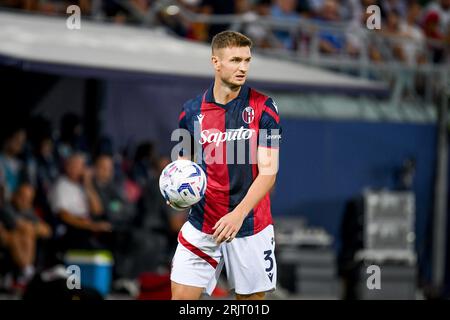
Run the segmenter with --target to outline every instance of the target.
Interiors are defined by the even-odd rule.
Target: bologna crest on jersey
[[[253,108],[249,106],[243,110],[242,117],[244,122],[248,124],[252,123],[255,117],[255,112]]]

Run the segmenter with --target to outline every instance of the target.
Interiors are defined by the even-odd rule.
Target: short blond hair
[[[227,30],[219,33],[214,36],[211,43],[212,50],[213,54],[215,50],[226,48],[237,47],[247,47],[252,48],[252,42],[250,38],[241,33],[235,31],[231,31]]]

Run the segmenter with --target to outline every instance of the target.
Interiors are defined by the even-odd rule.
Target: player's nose
[[[242,62],[241,64],[240,62],[239,69],[240,71],[244,73],[246,73],[248,70],[248,63]]]

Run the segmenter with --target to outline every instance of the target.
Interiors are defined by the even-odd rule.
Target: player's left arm
[[[240,229],[245,218],[248,214],[272,188],[276,180],[276,173],[278,170],[278,160],[279,150],[274,148],[258,147],[258,162],[259,174],[253,182],[244,198],[235,209],[220,219],[213,228],[215,231],[213,236],[215,237],[217,243],[220,243],[226,240],[231,241],[236,235]]]
[[[213,228],[214,232],[213,236],[218,244],[226,240],[231,241],[236,235],[240,229],[245,218],[249,213],[262,199],[271,189],[275,182],[279,164],[279,140],[281,137],[281,128],[279,124],[279,120],[278,111],[276,106],[270,98],[266,103],[266,108],[261,119],[260,127],[262,136],[257,151],[257,155],[258,175],[250,187],[246,195],[235,209],[220,219]]]

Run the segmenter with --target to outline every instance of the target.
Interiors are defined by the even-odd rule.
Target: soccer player
[[[275,182],[278,168],[278,149],[281,131],[277,107],[271,98],[260,93],[245,84],[251,60],[251,40],[241,33],[224,30],[212,39],[212,63],[215,73],[214,83],[204,93],[185,103],[179,118],[179,127],[188,131],[200,151],[200,160],[196,159],[207,174],[207,187],[205,195],[200,202],[192,206],[188,219],[178,234],[178,245],[172,263],[171,279],[172,283],[172,299],[199,299],[204,292],[210,295],[215,287],[223,265],[225,265],[230,288],[234,290],[237,299],[263,299],[266,292],[276,290],[277,269],[274,253],[275,247],[269,193]]]

